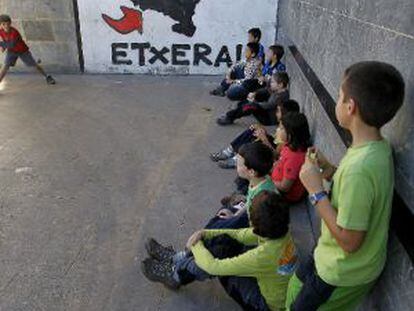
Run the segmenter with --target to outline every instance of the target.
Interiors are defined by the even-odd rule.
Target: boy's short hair
[[[3,15],[0,15],[0,23],[11,23],[11,21],[12,21],[10,16],[5,14],[1,14]]]
[[[273,79],[278,83],[282,83],[286,88],[289,84],[290,80],[289,75],[285,72],[277,72],[273,74]]]
[[[255,142],[251,143],[245,144],[239,149],[238,154],[244,159],[244,163],[247,168],[255,171],[258,178],[259,177],[263,177],[269,174],[273,166],[274,159],[272,150],[261,142]]]
[[[279,100],[277,103],[277,104],[280,108],[282,112],[282,116],[283,115],[290,112],[295,112],[299,113],[300,111],[300,106],[297,101],[293,100],[294,99],[291,99],[287,100]]]
[[[295,151],[298,150],[306,151],[311,145],[311,136],[308,121],[306,117],[303,113],[293,112],[288,112],[282,115],[281,122],[285,129],[288,139],[287,143],[290,149]]]
[[[250,218],[254,233],[259,236],[271,239],[276,239],[284,237],[288,233],[290,220],[288,204],[283,199],[281,195],[267,190],[263,190],[253,198]]]
[[[259,44],[254,42],[251,42],[247,44],[247,46],[251,51],[254,55],[255,53],[255,56],[256,58],[260,50],[260,46]]]
[[[352,65],[345,70],[342,86],[345,100],[352,98],[358,106],[361,118],[365,123],[376,128],[380,128],[392,119],[403,104],[405,89],[404,79],[398,70],[393,66],[384,62],[374,61],[364,61]]]
[[[284,55],[285,51],[283,46],[281,45],[273,45],[268,48],[273,52],[273,54],[277,56],[279,62]]]
[[[261,39],[262,33],[260,29],[261,28],[252,28],[247,32],[250,34],[256,39],[257,39],[258,43]]]

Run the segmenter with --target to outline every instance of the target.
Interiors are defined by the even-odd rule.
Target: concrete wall
[[[79,58],[74,18],[73,4],[72,0],[38,0],[34,1],[8,0],[0,0],[0,12],[3,14],[8,14],[12,17],[14,26],[19,30],[27,42],[36,60],[40,59],[44,67],[48,70],[54,72],[79,72]],[[19,71],[29,71],[19,63],[14,70]],[[4,59],[2,56],[0,62]]]
[[[176,1],[154,0],[78,0],[86,72],[101,73],[142,73],[165,74],[214,74],[223,73],[228,67],[230,61],[236,61],[241,55],[242,47],[247,41],[247,31],[252,27],[260,27],[264,35],[262,42],[266,46],[273,42],[275,34],[277,0],[190,0]],[[248,8],[255,8],[247,14]],[[160,50],[162,57],[158,57]]]
[[[333,98],[337,98],[341,76],[345,68],[354,62],[371,59],[386,61],[395,65],[404,75],[407,86],[407,93],[404,107],[393,121],[384,130],[384,134],[393,144],[396,155],[396,185],[399,192],[414,213],[414,73],[413,69],[414,39],[413,31],[414,27],[414,2],[410,0],[382,1],[361,1],[357,0],[343,1],[316,0],[310,1],[287,0],[279,0],[279,15],[278,41],[295,45],[302,54]],[[414,310],[414,268],[406,252],[395,237],[391,234],[388,264],[380,283],[361,310]],[[316,142],[330,157],[332,161],[338,163],[345,150],[344,146],[304,75],[291,54],[287,53],[286,61],[292,80],[291,95],[299,100],[310,119]]]

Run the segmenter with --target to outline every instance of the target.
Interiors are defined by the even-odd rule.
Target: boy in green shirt
[[[169,287],[177,288],[181,285],[188,284],[185,276],[188,272],[200,274],[195,276],[198,281],[217,276],[225,290],[231,297],[237,301],[244,310],[255,310],[259,311],[280,310],[284,308],[287,286],[296,264],[296,251],[289,230],[289,208],[279,195],[272,191],[262,190],[252,201],[250,213],[252,228],[239,229],[203,230],[195,232],[189,239],[186,247],[192,254],[200,272],[187,271],[186,258],[173,258],[174,266],[172,271],[167,271],[168,277],[162,277],[154,272],[154,258],[149,258],[143,261],[142,270],[145,276],[152,281],[160,282]],[[204,243],[215,239],[223,245],[217,245],[212,249]],[[229,255],[228,247],[232,248],[233,255]],[[223,255],[223,247],[228,248]]]
[[[246,144],[241,147],[237,156],[237,173],[239,177],[248,180],[249,184],[248,191],[245,204],[239,204],[237,207],[223,208],[218,212],[216,216],[211,219],[206,226],[206,229],[219,229],[223,228],[230,229],[236,229],[249,227],[249,211],[251,204],[251,200],[259,193],[264,190],[278,192],[274,183],[270,177],[269,174],[272,168],[274,161],[272,150],[261,142],[256,142],[252,143]]]
[[[393,118],[403,103],[405,86],[401,75],[392,65],[374,61],[355,63],[345,71],[336,108],[336,115],[340,125],[350,131],[353,139],[352,144],[337,169],[318,151],[310,150],[300,174],[301,181],[309,192],[311,201],[322,219],[321,235],[313,255],[301,263],[289,285],[286,307],[290,310],[354,310],[374,284],[384,267],[386,259],[386,249],[394,183],[394,170],[391,146],[381,135],[380,129]],[[330,179],[333,175],[333,184],[331,198],[323,191],[322,178]]]

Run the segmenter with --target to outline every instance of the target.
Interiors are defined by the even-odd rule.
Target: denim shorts
[[[32,67],[36,66],[37,64],[30,51],[29,51],[22,53],[17,53],[9,51],[7,51],[4,63],[5,66],[11,67],[15,66],[15,65],[19,57],[23,63],[27,66]]]

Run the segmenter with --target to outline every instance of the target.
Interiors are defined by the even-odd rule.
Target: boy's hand
[[[202,231],[204,230],[200,230],[198,231],[197,231],[191,235],[187,242],[186,247],[189,250],[201,240],[202,240],[204,232]]]
[[[331,164],[326,158],[321,151],[313,147],[312,150],[316,155],[317,162],[320,167],[320,168],[324,169],[330,166],[332,166]]]
[[[253,92],[252,92],[248,94],[247,100],[253,102],[255,101],[255,95],[257,95]]]
[[[253,131],[260,128],[265,128],[260,124],[253,124],[249,126],[250,130],[254,130]]]
[[[268,141],[267,136],[266,130],[263,128],[259,128],[255,129],[255,130],[253,134],[257,139],[263,142],[267,142]]]
[[[325,179],[330,180],[336,169],[326,158],[321,151],[315,148],[316,147],[313,147],[309,148],[308,153],[313,154],[313,159],[322,171],[322,177]]]
[[[311,147],[308,151],[305,161],[301,169],[300,174],[300,179],[302,183],[307,190],[309,194],[317,193],[323,190],[322,174],[320,173],[320,169],[316,161],[318,161],[314,157],[315,153],[313,153]]]
[[[233,80],[229,78],[227,78],[226,81],[228,84],[233,84],[234,80]]]
[[[217,213],[217,215],[218,217],[224,219],[228,219],[234,216],[234,213],[227,209],[223,209],[221,210]]]

